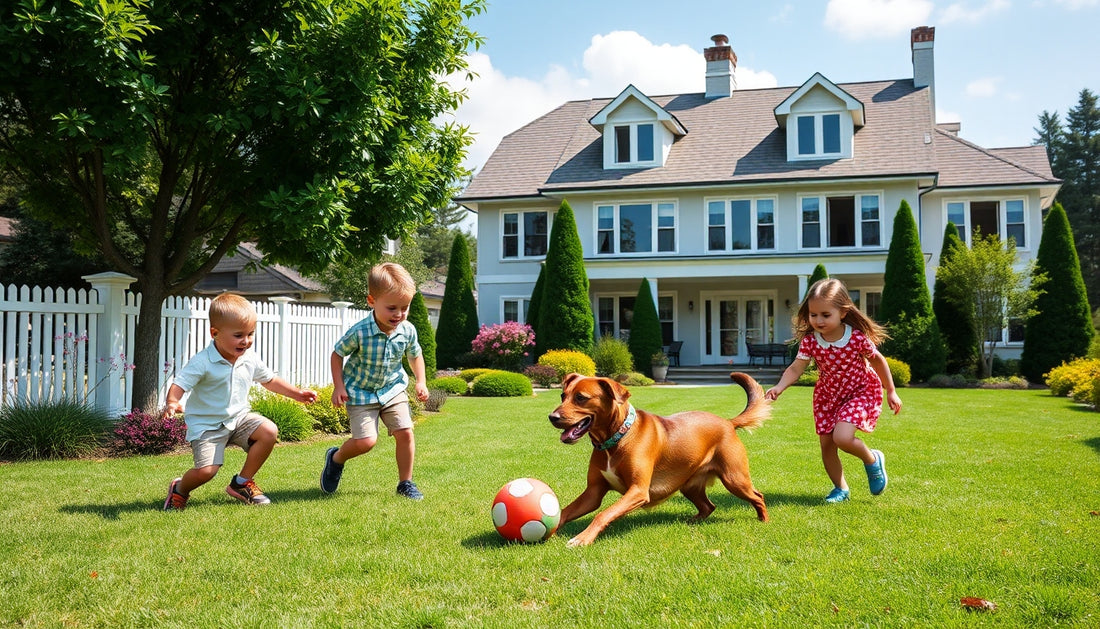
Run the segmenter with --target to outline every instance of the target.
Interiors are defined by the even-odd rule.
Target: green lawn
[[[650,627],[975,626],[979,627],[1100,626],[1100,415],[1039,391],[903,389],[903,414],[884,417],[867,443],[886,452],[891,485],[882,496],[871,497],[859,461],[844,455],[853,500],[830,507],[821,502],[830,487],[821,465],[810,413],[810,388],[792,388],[776,403],[772,420],[745,438],[756,485],[768,502],[771,522],[759,523],[748,505],[715,486],[710,493],[719,508],[703,525],[683,523],[695,510],[682,496],[616,521],[590,548],[568,549],[564,542],[590,522],[591,515],[567,526],[548,542],[536,545],[504,544],[492,527],[489,504],[499,487],[515,477],[534,476],[553,486],[564,506],[582,490],[589,444],[563,445],[545,417],[558,401],[553,391],[526,400],[455,398],[417,426],[417,481],[428,498],[418,504],[396,497],[392,438],[383,438],[373,453],[349,463],[339,493],[324,497],[316,486],[323,454],[337,439],[278,447],[257,479],[274,502],[267,508],[244,507],[223,492],[244,455],[233,449],[221,475],[196,492],[184,513],[160,512],[168,481],[190,467],[190,455],[0,465],[0,626],[91,627]],[[718,388],[643,387],[633,391],[635,405],[660,414],[693,407],[732,416],[744,405],[744,394],[734,386]],[[986,598],[999,606],[993,613],[965,611],[958,601],[967,596]]]

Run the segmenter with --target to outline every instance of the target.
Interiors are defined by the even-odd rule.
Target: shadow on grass
[[[1100,437],[1094,437],[1089,439],[1084,440],[1084,444],[1090,447],[1100,455]]]
[[[124,514],[138,513],[163,510],[164,497],[154,497],[154,500],[139,500],[123,503],[98,504],[94,503],[84,504],[70,504],[59,506],[59,512],[67,514],[89,514],[96,515],[106,520],[117,520]],[[333,495],[327,495],[314,488],[302,489],[277,490],[264,492],[271,498],[273,504],[292,502],[302,502],[332,499]],[[239,504],[236,500],[223,493],[219,496],[216,492],[212,492],[210,496],[204,495],[200,502],[212,502],[217,501],[235,504]],[[195,491],[206,492],[208,488],[204,487]],[[188,509],[202,505],[189,504]]]

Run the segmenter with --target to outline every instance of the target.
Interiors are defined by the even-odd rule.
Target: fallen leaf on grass
[[[960,599],[960,603],[965,609],[979,611],[994,611],[998,608],[994,602],[980,598],[974,597],[964,597]]]
[[[721,554],[721,550],[716,549],[714,550],[710,550],[704,551],[707,553],[712,555],[718,558]]]
[[[96,571],[92,571],[89,573],[89,577],[93,579],[99,578],[98,577],[98,572]]]
[[[831,602],[831,608],[834,614],[835,614],[839,613],[840,609],[839,608],[835,603],[836,602]]]
[[[1090,511],[1090,515],[1093,516],[1100,516],[1100,511],[1092,510],[1094,511]]]

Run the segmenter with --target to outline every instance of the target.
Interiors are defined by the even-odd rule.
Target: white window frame
[[[659,165],[662,152],[662,146],[659,142],[661,128],[657,120],[651,119],[646,120],[609,122],[605,128],[605,165],[610,168],[635,168],[650,167]],[[639,160],[638,155],[638,127],[646,124],[652,128],[652,160]],[[629,128],[629,161],[618,161],[618,128]]]
[[[658,199],[654,200],[620,201],[601,203],[597,202],[593,204],[593,232],[595,236],[592,253],[596,256],[642,256],[673,255],[679,251],[679,205],[675,199]],[[621,241],[621,224],[620,207],[625,206],[634,206],[649,205],[651,216],[651,230],[650,249],[646,251],[624,252],[619,251]],[[613,227],[609,230],[600,228],[600,208],[611,208]],[[672,227],[660,227],[660,209],[671,205],[673,220]],[[659,250],[661,231],[673,230],[672,250]],[[612,251],[600,251],[600,232],[610,232],[611,237]]]
[[[788,129],[794,128],[793,154],[791,160],[802,160],[832,158],[841,158],[849,156],[845,148],[851,144],[850,132],[845,124],[845,118],[846,112],[840,110],[793,114],[794,124],[788,126]],[[838,116],[838,134],[839,150],[834,152],[824,152],[824,116]],[[814,153],[801,153],[801,144],[800,124],[801,119],[812,119],[814,132]]]
[[[879,250],[889,247],[885,237],[884,202],[885,196],[883,191],[873,191],[798,194],[796,200],[798,223],[798,242],[800,250],[846,251],[859,250]],[[853,213],[854,245],[832,246],[828,244],[828,229],[830,218],[829,213],[828,198],[849,197],[853,199]],[[864,222],[862,218],[862,198],[874,196],[878,198],[879,216],[877,223],[879,228],[879,245],[863,245],[862,228]],[[806,246],[805,239],[803,213],[803,205],[805,199],[816,199],[818,203],[818,225],[819,246]]]
[[[529,294],[525,296],[503,296],[500,300],[499,320],[502,324],[507,321],[505,313],[507,304],[510,302],[516,303],[520,318],[516,320],[520,323],[526,323],[531,298]]]
[[[546,209],[529,209],[525,210],[505,210],[500,213],[499,227],[500,231],[500,239],[499,260],[504,261],[527,260],[539,260],[544,259],[546,254],[530,255],[525,255],[525,215],[531,213],[543,213],[547,214],[546,243],[546,250],[549,246],[549,240],[555,213]],[[517,215],[517,228],[518,232],[515,236],[517,240],[517,256],[506,256],[505,238],[509,236],[505,233],[506,215]]]
[[[597,339],[603,335],[600,329],[601,323],[599,305],[601,299],[613,299],[613,308],[612,323],[614,337],[628,342],[630,337],[622,338],[623,328],[619,316],[621,310],[620,299],[625,298],[637,298],[637,293],[611,291],[593,294],[592,310],[593,309]],[[671,297],[673,318],[671,321],[673,341],[678,338],[678,293],[674,291],[665,291],[657,290],[656,306],[659,322],[663,325],[667,320],[660,319],[660,299]]]
[[[878,294],[880,303],[884,287],[880,285],[875,286],[867,285],[851,285],[847,287],[850,294],[858,292],[859,297],[857,306],[861,312],[870,317],[872,315],[866,310],[867,303],[866,296],[870,293]]]
[[[705,197],[703,201],[704,213],[704,228],[702,236],[702,250],[708,255],[749,253],[760,251],[774,251],[777,236],[776,231],[776,217],[778,209],[778,197],[769,195],[759,196]],[[733,218],[732,214],[733,202],[746,201],[750,204],[749,217],[750,246],[746,248],[733,249]],[[723,217],[724,245],[722,249],[710,249],[710,207],[712,203],[723,203]],[[769,248],[761,249],[759,245],[759,205],[760,201],[772,201],[772,222],[766,225],[771,225],[773,246]]]
[[[1024,245],[1016,241],[1016,249],[1023,251],[1030,251],[1033,237],[1029,225],[1029,217],[1031,213],[1027,197],[1023,195],[991,196],[985,196],[944,198],[943,203],[944,230],[947,222],[951,222],[950,209],[951,204],[961,204],[965,222],[964,226],[956,223],[957,228],[962,231],[960,238],[967,247],[972,246],[973,224],[971,213],[971,203],[997,202],[998,237],[1003,240],[1007,239],[1009,225],[1020,225],[1023,229]],[[1017,202],[1021,204],[1022,218],[1021,222],[1008,223],[1008,203]]]

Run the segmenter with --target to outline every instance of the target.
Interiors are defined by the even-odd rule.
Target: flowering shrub
[[[528,349],[535,345],[535,335],[531,327],[525,324],[513,321],[489,326],[482,325],[478,334],[471,344],[472,353],[482,356],[492,366],[502,369],[517,369],[528,355]]]
[[[542,355],[538,360],[538,365],[547,365],[557,370],[559,383],[568,373],[576,373],[586,376],[596,376],[596,366],[592,358],[581,352],[574,350],[551,350]]]
[[[111,438],[111,449],[120,454],[150,455],[170,452],[185,444],[186,427],[182,414],[164,419],[158,416],[153,416],[139,409],[134,409],[119,420],[115,425]]]
[[[546,365],[537,364],[526,367],[523,372],[533,383],[538,385],[543,388],[548,388],[552,385],[561,383],[561,379],[556,368]]]

